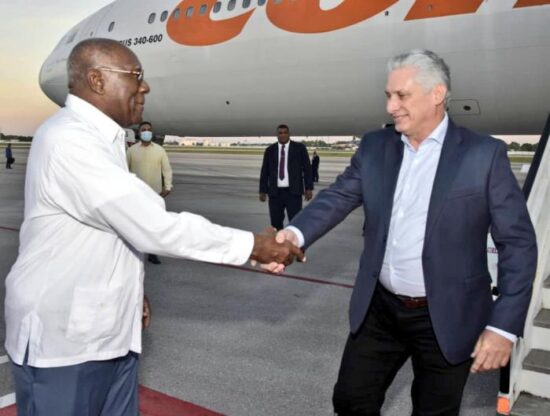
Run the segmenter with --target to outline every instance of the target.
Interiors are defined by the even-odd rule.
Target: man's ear
[[[90,69],[87,73],[87,82],[91,90],[97,94],[103,95],[105,91],[105,81],[102,74],[99,70],[95,69]]]
[[[447,90],[446,86],[442,84],[438,84],[433,88],[432,92],[434,99],[436,105],[438,106],[444,104],[445,98],[446,98]]]

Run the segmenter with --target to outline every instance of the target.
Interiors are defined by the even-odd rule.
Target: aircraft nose
[[[53,54],[46,59],[41,68],[39,75],[39,84],[45,95],[57,104],[61,106],[65,101],[68,91],[68,78],[66,68],[66,58],[54,58]]]

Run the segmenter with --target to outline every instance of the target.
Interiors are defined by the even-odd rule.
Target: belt
[[[399,295],[394,295],[396,298],[400,300],[405,308],[410,309],[415,309],[422,308],[427,306],[427,298],[425,297],[411,297]]]
[[[417,309],[422,308],[427,306],[427,297],[411,297],[402,295],[398,295],[391,292],[385,288],[381,283],[377,285],[386,293],[391,296],[400,301],[405,308],[410,309]]]

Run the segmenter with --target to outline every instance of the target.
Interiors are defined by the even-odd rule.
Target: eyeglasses
[[[102,66],[97,67],[93,68],[97,70],[102,70],[110,72],[129,74],[135,76],[138,81],[142,82],[144,78],[144,71],[143,69],[135,70],[127,70],[121,69]]]

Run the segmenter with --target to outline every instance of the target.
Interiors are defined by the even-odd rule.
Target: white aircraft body
[[[152,121],[158,133],[198,136],[245,136],[272,135],[277,124],[288,123],[295,135],[330,135],[359,134],[392,121],[385,112],[386,62],[391,56],[415,48],[428,48],[440,54],[450,65],[452,76],[452,93],[448,112],[458,124],[493,134],[540,134],[550,106],[550,0],[176,0],[117,0],[80,22],[64,36],[43,65],[40,75],[40,85],[49,98],[61,106],[67,93],[66,59],[77,41],[92,37],[106,37],[118,40],[132,49],[141,61],[152,92],[146,97],[145,118]]]

